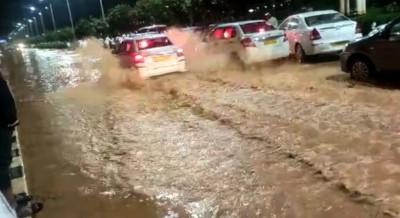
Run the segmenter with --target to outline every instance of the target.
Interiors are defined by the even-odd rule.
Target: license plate
[[[341,42],[331,43],[330,45],[333,47],[340,47],[344,46],[349,42],[345,41],[347,42]]]
[[[170,59],[172,57],[168,55],[164,56],[159,56],[153,57],[153,61],[156,62],[166,61]]]
[[[277,40],[265,40],[264,43],[264,45],[273,45],[277,43]]]

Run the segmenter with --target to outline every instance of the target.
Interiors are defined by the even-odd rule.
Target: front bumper
[[[340,55],[341,71],[347,73],[351,72],[349,71],[351,70],[347,67],[349,66],[348,60],[349,62],[349,58],[351,54],[350,52],[342,52]]]

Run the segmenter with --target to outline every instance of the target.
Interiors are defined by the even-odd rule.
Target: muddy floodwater
[[[400,112],[400,83],[381,81],[375,84],[363,84],[350,81],[349,76],[340,72],[337,59],[317,61],[304,65],[283,61],[245,72],[222,70],[213,72],[196,70],[186,73],[173,74],[144,81],[139,80],[120,68],[109,52],[96,47],[96,51],[65,51],[28,49],[7,56],[5,71],[17,100],[21,124],[19,131],[30,192],[45,200],[45,209],[38,217],[132,218],[224,217],[309,218],[352,218],[395,217],[400,210]]]

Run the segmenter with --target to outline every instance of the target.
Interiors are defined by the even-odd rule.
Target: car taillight
[[[241,43],[243,47],[255,47],[255,45],[251,38],[245,38],[241,40]]]
[[[358,22],[356,25],[355,33],[357,34],[362,33],[362,29],[360,24]]]
[[[283,40],[285,43],[288,39],[286,33],[284,33],[283,36]]]
[[[144,57],[139,53],[133,53],[132,57],[135,63],[144,63]]]
[[[317,29],[313,29],[311,32],[310,36],[310,40],[317,40],[321,39],[321,36],[318,30]]]
[[[137,44],[140,49],[144,49],[148,47],[149,47],[149,41],[147,40],[141,40],[140,42],[139,40]]]
[[[183,49],[179,48],[180,49],[177,49],[176,53],[177,51],[177,56],[183,56],[184,54],[183,53]]]

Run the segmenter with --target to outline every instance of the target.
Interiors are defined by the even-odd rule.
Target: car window
[[[400,22],[398,23],[393,26],[392,27],[390,31],[391,34],[394,34],[399,35],[400,33]]]
[[[155,38],[141,39],[136,41],[137,48],[140,50],[143,50],[148,49],[161,47],[168,46],[172,45],[171,41],[166,37],[159,37]]]
[[[289,18],[287,19],[281,23],[281,25],[279,27],[280,30],[286,30],[286,29],[288,26],[288,24],[291,19]]]
[[[275,30],[276,29],[272,26],[265,23],[267,22],[253,22],[255,23],[251,23],[240,25],[240,27],[242,30],[244,34],[250,34],[254,33],[263,32],[271,30]]]
[[[287,25],[288,29],[297,29],[299,27],[300,23],[299,19],[297,18],[292,18],[288,23]]]
[[[335,23],[337,22],[348,21],[349,19],[343,15],[339,13],[330,13],[328,14],[324,14],[306,17],[305,20],[306,24],[310,27],[323,24]]]
[[[219,27],[221,28],[216,28],[211,34],[210,39],[215,40],[229,39],[234,38],[237,36],[237,32],[235,27]]]

